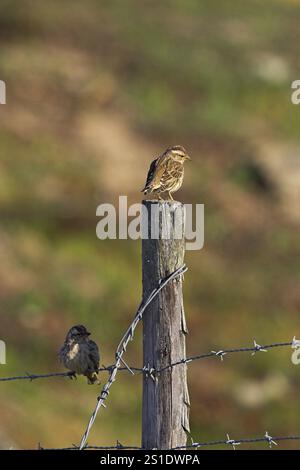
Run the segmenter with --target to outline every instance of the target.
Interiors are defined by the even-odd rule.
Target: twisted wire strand
[[[26,380],[33,381],[39,379],[45,379],[55,377],[64,377],[72,379],[76,377],[76,374],[72,372],[62,372],[60,373],[52,373],[38,374],[26,373],[26,375],[21,376],[2,377],[0,378],[0,382],[5,382],[19,380]],[[112,365],[110,366],[105,366],[101,367],[96,371],[99,372],[110,372],[113,367]],[[131,367],[131,370],[137,372],[141,372],[144,370],[143,369],[135,367]],[[128,367],[122,367],[118,369],[121,371],[128,371]]]
[[[300,436],[296,435],[297,436],[281,436],[275,437],[269,436],[267,432],[264,437],[248,438],[234,439],[226,438],[228,439],[219,440],[204,442],[193,442],[192,444],[184,446],[177,446],[171,450],[180,450],[204,447],[206,446],[229,445],[234,448],[240,444],[264,442],[268,443],[269,447],[272,448],[272,444],[276,446],[278,442],[283,441],[296,440],[300,440]]]
[[[202,447],[219,446],[225,445],[230,446],[234,449],[239,445],[251,443],[257,443],[264,442],[268,444],[269,448],[272,448],[273,445],[277,446],[279,442],[286,441],[296,441],[300,440],[300,435],[290,436],[283,436],[271,437],[267,431],[263,437],[247,438],[235,439],[231,439],[227,433],[227,439],[222,439],[204,442],[193,442],[188,445],[174,447],[168,450],[181,450],[198,449]],[[100,450],[130,450],[149,450],[138,446],[122,445],[118,440],[116,445],[105,446],[89,445],[85,445],[82,449],[78,446],[74,445],[72,447],[58,448],[44,448],[39,445],[38,449],[41,450]]]
[[[285,347],[293,347],[294,342],[280,342],[263,345],[262,346],[256,345],[252,347],[247,347],[233,348],[215,351],[187,357],[168,365],[167,365],[160,369],[152,369],[150,373],[162,373],[164,371],[182,364],[187,364],[194,361],[206,359],[212,357],[220,357],[222,360],[226,354],[227,355],[244,352],[250,352],[254,354],[260,351],[267,351],[271,349]],[[0,382],[3,382],[19,380],[27,380],[32,381],[38,379],[43,379],[55,377],[61,377],[74,378],[75,374],[72,372],[62,372],[60,373],[56,373],[36,374],[26,373],[26,375],[21,376],[1,377]],[[125,364],[127,366],[118,367],[118,371],[149,373],[147,367],[137,367]],[[99,372],[110,372],[115,368],[115,364],[107,366],[103,366],[97,370]],[[135,321],[134,330],[139,319],[137,315],[134,320]],[[126,331],[131,331],[133,327],[131,327]]]
[[[212,357],[220,357],[221,360],[223,360],[224,356],[227,355],[244,352],[251,352],[253,355],[260,351],[265,352],[269,350],[275,348],[291,346],[290,347],[294,346],[294,341],[286,342],[280,342],[263,345],[258,345],[254,339],[254,347],[248,347],[232,348],[214,351],[211,351],[207,353],[192,356],[182,359],[171,364],[167,365],[162,368],[154,370],[157,374],[181,364],[187,364],[194,361],[199,360],[206,359]]]

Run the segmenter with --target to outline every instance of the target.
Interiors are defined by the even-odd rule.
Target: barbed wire
[[[2,377],[0,378],[0,382],[19,380],[26,380],[33,381],[39,379],[43,379],[55,377],[66,377],[72,379],[76,378],[76,373],[71,371],[67,372],[38,374],[26,373],[26,375],[20,376]],[[113,366],[103,366],[96,371],[98,372],[110,372]],[[142,370],[141,368],[131,367],[131,370],[138,372]],[[122,367],[118,369],[124,371],[128,371],[128,367]]]
[[[26,380],[33,381],[37,379],[45,379],[55,377],[67,377],[71,379],[75,378],[75,373],[70,371],[71,372],[52,373],[38,374],[34,374],[26,372],[25,375],[21,376],[17,376],[3,377],[0,378],[0,382],[5,382],[19,380]]]
[[[300,341],[294,337],[292,341],[259,345],[254,339],[254,345],[251,347],[232,348],[219,350],[184,358],[158,369],[153,368],[149,365],[141,368],[129,366],[123,358],[129,342],[133,339],[135,330],[138,324],[142,319],[144,311],[166,285],[171,281],[184,274],[188,268],[184,265],[164,279],[160,280],[157,287],[152,291],[146,300],[143,299],[135,315],[133,320],[120,341],[115,354],[116,361],[113,365],[100,367],[97,372],[109,372],[109,377],[97,398],[97,402],[81,440],[79,446],[73,445],[72,447],[57,449],[48,449],[46,450],[101,449],[143,449],[135,446],[123,446],[118,440],[116,446],[91,446],[87,445],[87,440],[98,413],[101,407],[106,407],[105,402],[108,397],[111,387],[116,378],[117,372],[123,370],[129,371],[133,376],[135,372],[143,373],[155,380],[155,375],[159,374],[176,366],[190,363],[197,360],[206,359],[212,357],[219,357],[223,362],[225,355],[243,352],[251,352],[252,356],[259,352],[266,352],[270,349],[289,346],[295,349],[300,348]],[[287,440],[299,440],[300,436],[289,436],[273,438],[266,432],[265,436],[261,438],[233,440],[227,434],[227,440],[223,440],[207,442],[192,442],[192,444],[187,446],[179,446],[169,450],[176,450],[194,448],[198,448],[202,446],[229,444],[235,448],[235,446],[246,443],[267,441],[270,447],[273,445],[278,445],[276,441]],[[40,378],[61,377],[76,378],[75,372],[66,372],[41,374],[31,374],[27,372],[22,376],[18,376],[4,377],[0,378],[0,382],[18,380],[28,380],[32,381]],[[39,449],[44,449],[40,445]]]
[[[194,361],[199,360],[206,359],[212,357],[219,357],[223,362],[225,355],[233,354],[243,352],[251,352],[253,357],[257,352],[266,352],[270,349],[289,346],[293,348],[300,347],[300,344],[298,345],[299,342],[294,337],[292,341],[286,342],[280,342],[263,345],[258,345],[254,339],[254,347],[248,347],[232,348],[214,351],[215,350],[203,354],[192,356],[185,358],[159,369],[153,369],[153,373],[160,373],[181,364],[187,364]]]
[[[121,366],[121,364],[128,368],[129,372],[134,373],[124,360],[123,356],[129,343],[133,338],[136,327],[141,320],[143,316],[144,311],[166,285],[171,281],[184,274],[188,268],[184,265],[183,265],[165,278],[160,280],[157,287],[151,292],[147,299],[143,299],[139,307],[133,320],[123,336],[116,350],[116,355],[115,353],[116,360],[110,372],[109,377],[100,394],[97,398],[97,403],[88,423],[87,427],[81,439],[79,447],[82,450],[86,444],[88,437],[97,415],[101,407],[106,407],[105,402],[109,394],[110,388],[115,380],[118,370]]]
[[[123,445],[118,441],[115,445],[99,446],[88,445],[84,446],[83,450],[143,450],[142,448],[137,446]],[[38,449],[39,450],[55,451],[74,450],[81,450],[79,446],[74,444],[73,445],[69,447],[57,448],[44,448],[39,442]]]
[[[281,436],[273,437],[266,431],[263,437],[247,438],[235,439],[231,439],[227,433],[226,439],[221,439],[212,441],[202,442],[194,442],[192,439],[192,444],[174,447],[168,450],[179,450],[198,449],[202,447],[217,446],[225,445],[230,446],[235,450],[237,446],[244,444],[253,443],[258,443],[263,442],[267,443],[269,448],[272,448],[272,446],[277,446],[279,442],[286,441],[292,441],[300,440],[300,435],[290,436]],[[115,445],[104,446],[90,445],[86,445],[82,448],[79,446],[73,445],[72,447],[58,448],[44,448],[39,444],[38,450],[109,450],[151,450],[136,446],[122,445],[119,440]]]
[[[258,352],[266,352],[271,349],[285,347],[290,347],[294,349],[300,348],[300,340],[298,340],[294,337],[290,342],[280,342],[261,345],[257,344],[254,339],[254,346],[250,347],[246,347],[232,348],[214,351],[192,356],[179,360],[160,369],[150,368],[146,366],[142,367],[127,365],[123,367],[119,367],[117,371],[129,371],[133,376],[132,372],[144,373],[149,375],[153,375],[156,373],[161,373],[176,366],[190,363],[194,361],[205,359],[212,357],[218,357],[223,361],[225,356],[228,355],[243,352],[251,352],[253,356]],[[26,375],[18,376],[4,377],[0,378],[0,382],[19,380],[27,380],[32,381],[38,379],[57,377],[66,377],[72,379],[76,377],[75,372],[63,372],[59,373],[54,373],[38,374],[26,373]],[[115,366],[115,364],[107,366],[103,366],[98,369],[98,372],[112,372]]]
[[[266,442],[271,449],[273,445],[277,446],[280,441],[296,440],[300,440],[300,436],[283,436],[273,437],[269,435],[268,431],[266,431],[263,437],[250,438],[232,439],[230,438],[229,434],[226,434],[227,439],[204,442],[193,442],[189,445],[181,446],[177,446],[171,450],[180,450],[205,447],[206,446],[229,445],[235,450],[238,445],[249,443],[253,443]]]
[[[138,372],[148,374],[160,373],[165,371],[178,365],[185,364],[198,360],[200,360],[212,357],[218,357],[223,361],[225,355],[243,352],[251,352],[253,356],[257,351],[266,352],[271,349],[276,348],[285,347],[300,348],[300,341],[295,339],[295,336],[292,341],[286,342],[280,342],[262,345],[258,345],[254,339],[254,347],[245,347],[225,349],[216,351],[211,351],[206,353],[188,357],[158,369],[145,367],[139,367],[128,365],[125,367],[119,367],[118,371]],[[77,375],[73,372],[60,372],[62,373],[57,373],[35,374],[27,373],[23,376],[18,376],[4,377],[0,378],[0,381],[26,380],[26,379],[31,381],[42,378],[59,377],[67,377],[72,379]],[[97,370],[99,372],[111,372],[116,364],[108,366],[103,366]]]

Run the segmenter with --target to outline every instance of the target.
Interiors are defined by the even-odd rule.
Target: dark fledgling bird
[[[178,145],[167,148],[166,151],[152,162],[149,169],[145,186],[142,191],[144,194],[157,193],[161,200],[160,193],[166,192],[171,200],[173,200],[172,193],[180,189],[183,182],[184,174],[184,162],[187,160],[191,160],[184,147]]]
[[[83,325],[75,325],[68,332],[63,346],[59,352],[59,356],[61,361],[67,369],[77,374],[86,376],[88,380],[88,384],[98,384],[100,383],[97,372],[98,372],[100,358],[98,346],[95,342],[89,339],[90,334]]]

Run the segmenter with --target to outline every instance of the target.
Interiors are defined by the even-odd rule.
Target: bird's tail
[[[94,384],[99,385],[101,383],[98,375],[97,372],[91,372],[86,375],[87,377],[88,384],[92,385]]]

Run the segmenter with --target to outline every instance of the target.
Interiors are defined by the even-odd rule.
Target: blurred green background
[[[184,202],[205,204],[205,249],[185,254],[189,270],[184,279],[185,308],[190,333],[187,339],[188,355],[222,348],[252,345],[254,337],[259,344],[289,340],[300,332],[300,264],[299,231],[300,171],[299,108],[291,104],[291,81],[299,79],[300,5],[297,0],[214,0],[116,1],[0,0],[0,78],[7,83],[7,104],[0,107],[0,292],[1,310],[0,337],[7,343],[7,365],[0,366],[1,376],[62,371],[56,354],[70,325],[84,322],[101,346],[103,365],[112,364],[115,347],[133,315],[141,298],[141,249],[139,241],[101,241],[96,238],[96,207],[103,202],[116,202],[119,194],[128,194],[130,204],[142,200],[141,190],[151,159],[171,144],[185,145],[194,160],[186,166],[184,188],[175,196]],[[242,354],[192,363],[189,367],[189,386],[191,398],[191,431],[195,440],[223,439],[228,432],[232,438],[262,436],[267,429],[271,435],[300,434],[300,366],[292,365],[290,348],[255,355]],[[77,380],[59,379],[0,383],[0,446],[17,448],[60,447],[78,443],[94,405],[97,389],[86,385],[84,377]],[[95,423],[88,442],[100,445],[116,443],[139,445],[141,425],[141,377],[121,374],[111,393],[107,407]],[[141,365],[141,331],[128,349],[127,362]],[[281,443],[280,448],[297,447],[297,443]]]

